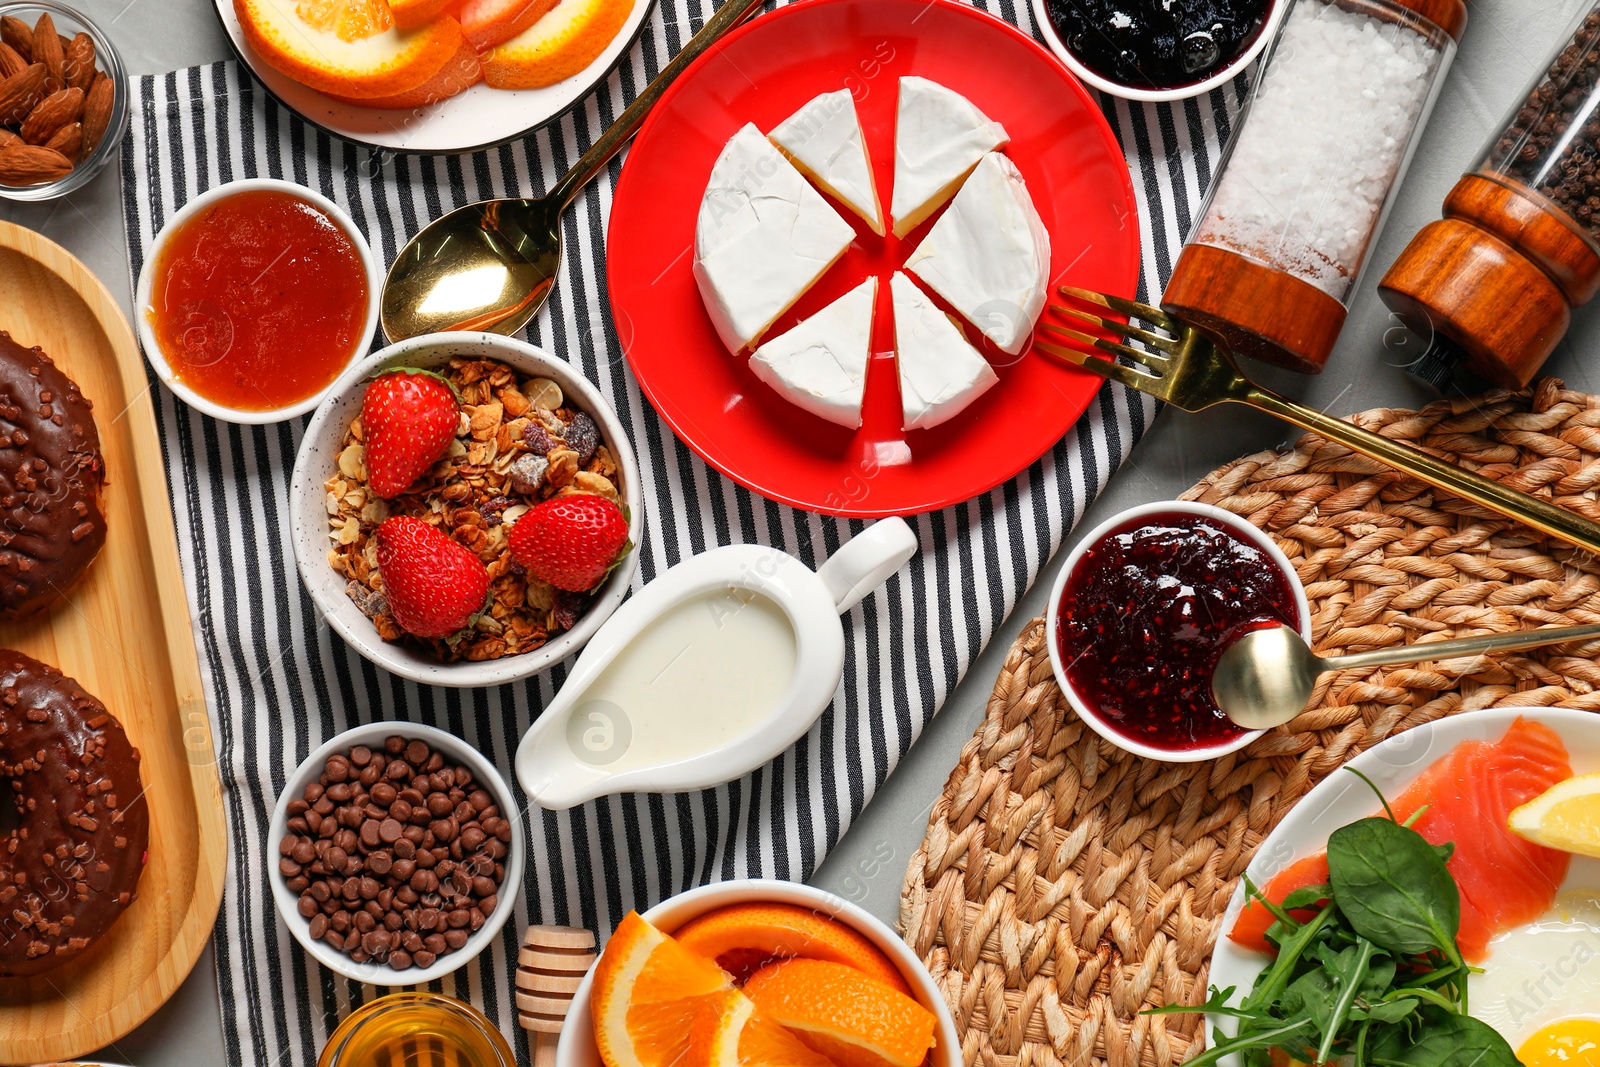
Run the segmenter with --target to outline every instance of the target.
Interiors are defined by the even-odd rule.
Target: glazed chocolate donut
[[[89,948],[133,902],[148,848],[148,813],[139,773],[139,755],[103,704],[58,670],[13,650],[0,650],[0,785],[8,786],[11,802],[0,801],[0,976],[34,975],[67,962]]]
[[[0,620],[21,617],[41,609],[66,592],[88,568],[104,543],[106,527],[101,498],[105,483],[105,470],[90,402],[40,348],[25,349],[0,330]]]

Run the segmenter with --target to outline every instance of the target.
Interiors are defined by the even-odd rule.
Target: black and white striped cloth
[[[1148,424],[1155,409],[1147,398],[1108,387],[1054,449],[1018,477],[971,502],[914,520],[922,550],[907,570],[848,614],[845,680],[831,710],[789,753],[748,777],[702,794],[608,797],[567,813],[532,812],[529,860],[516,915],[492,950],[437,986],[478,1005],[508,1034],[516,1033],[511,987],[518,933],[529,922],[577,923],[605,933],[624,914],[697,884],[740,876],[806,879],[899,761]],[[265,873],[275,845],[263,839],[270,811],[288,773],[322,740],[356,723],[379,719],[426,721],[470,738],[498,765],[508,769],[516,740],[563,679],[562,666],[533,683],[481,691],[433,690],[400,681],[359,658],[323,625],[294,572],[286,492],[304,421],[260,427],[233,426],[201,416],[158,387],[157,402],[184,572],[212,717],[231,847],[214,949],[229,1064],[310,1065],[333,1025],[375,991],[335,978],[299,949],[275,915]],[[546,189],[664,64],[715,6],[707,0],[660,0],[640,40],[600,88],[560,120],[526,141],[461,158],[379,157],[318,131],[279,107],[233,61],[134,79],[134,118],[123,157],[122,183],[132,274],[136,277],[155,232],[187,199],[220,182],[251,176],[285,177],[318,189],[345,207],[386,261],[422,223],[466,201]],[[619,163],[579,197],[565,219],[565,275],[528,339],[575,362],[614,406],[636,445],[649,501],[638,584],[694,553],[725,543],[768,543],[814,564],[865,525],[780,507],[723,479],[669,432],[644,400],[609,330],[603,236]],[[1141,297],[1159,291],[1208,181],[1243,89],[1236,87],[1184,105],[1152,107],[1105,100],[1133,173],[1143,227]],[[1032,32],[1031,10],[1017,0],[979,3]]]

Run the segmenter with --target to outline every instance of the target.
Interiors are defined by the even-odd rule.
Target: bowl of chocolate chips
[[[379,986],[412,986],[440,978],[473,959],[492,942],[514,909],[523,869],[523,827],[508,786],[485,757],[468,743],[444,731],[413,723],[377,722],[342,732],[316,749],[289,778],[269,824],[271,884],[279,914],[295,938],[320,963],[344,977]]]

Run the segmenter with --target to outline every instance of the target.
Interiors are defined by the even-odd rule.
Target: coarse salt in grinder
[[[1459,180],[1445,201],[1444,218],[1421,229],[1380,282],[1379,295],[1430,347],[1409,370],[1443,390],[1460,364],[1500,386],[1525,387],[1567,332],[1572,309],[1592,300],[1600,286],[1600,5],[1582,10],[1550,61],[1512,110],[1473,168]]]
[[[1463,0],[1295,0],[1264,65],[1194,230],[1179,257],[1161,303],[1168,312],[1215,335],[1235,351],[1306,373],[1322,370],[1346,318],[1349,301],[1468,20]]]

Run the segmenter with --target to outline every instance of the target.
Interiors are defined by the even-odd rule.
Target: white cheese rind
[[[1010,135],[961,95],[929,79],[911,76],[900,78],[897,114],[895,166],[891,204],[894,234],[902,238],[946,202],[984,155],[1008,144]]]
[[[898,371],[904,430],[933,428],[953,418],[998,381],[998,377],[979,351],[968,342],[959,327],[938,308],[903,272],[897,272],[892,281]]]
[[[714,166],[697,217],[693,271],[710,316],[723,343],[735,354],[751,345],[835,263],[852,241],[856,233],[753,124],[747,124],[728,142]]]
[[[1050,239],[1021,174],[1009,158],[995,153],[986,154],[905,266],[999,348],[1015,356],[1026,346],[1047,300],[1050,262]]]
[[[881,206],[859,118],[851,91],[842,89],[815,97],[771,132],[768,137],[807,177],[866,221],[875,234],[882,236],[885,230]]]
[[[750,367],[755,374],[793,404],[824,419],[852,429],[860,427],[866,375],[870,359],[872,328],[878,281],[874,276],[788,331],[760,346],[751,356]]]

